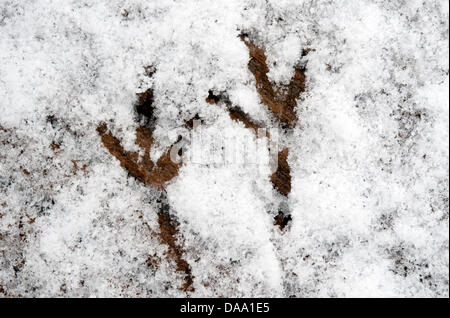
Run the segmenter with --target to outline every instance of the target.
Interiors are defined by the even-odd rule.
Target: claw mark
[[[250,57],[248,67],[255,77],[258,92],[262,103],[267,106],[276,117],[279,120],[287,127],[293,127],[297,121],[297,116],[295,109],[300,94],[305,91],[305,85],[306,79],[305,72],[305,68],[296,66],[294,74],[288,86],[278,87],[269,81],[267,74],[269,71],[266,61],[266,56],[264,50],[259,47],[249,40],[245,35],[239,36],[249,49]]]
[[[252,120],[239,106],[234,106],[227,95],[223,93],[216,95],[210,90],[207,99],[206,97],[206,102],[213,104],[218,104],[222,102],[226,105],[230,118],[235,121],[242,122],[246,128],[252,129],[257,135],[260,125]]]

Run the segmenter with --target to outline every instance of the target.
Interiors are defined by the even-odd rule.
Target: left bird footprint
[[[188,262],[184,258],[185,252],[183,247],[184,241],[183,237],[178,228],[179,224],[171,209],[166,196],[164,186],[178,174],[181,163],[176,163],[171,160],[170,149],[163,154],[156,162],[152,161],[150,157],[150,149],[154,143],[153,130],[151,122],[154,121],[153,114],[153,91],[150,89],[145,92],[138,95],[138,101],[136,105],[136,113],[140,123],[142,123],[136,130],[136,143],[143,152],[142,157],[139,152],[126,151],[122,145],[120,140],[111,133],[105,123],[101,123],[96,129],[101,138],[103,145],[112,155],[118,159],[121,166],[127,170],[129,174],[146,185],[160,191],[158,216],[159,233],[154,233],[148,225],[146,224],[152,234],[156,234],[161,242],[167,246],[166,256],[175,263],[177,272],[184,273],[184,283],[180,289],[184,291],[194,291],[193,284],[193,277],[191,273],[191,268]]]

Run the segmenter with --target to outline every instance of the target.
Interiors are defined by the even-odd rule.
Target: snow
[[[373,1],[228,0],[96,1],[0,0],[0,292],[0,297],[74,297],[215,297],[219,296],[332,297],[449,297],[449,92],[448,0],[395,2]],[[163,189],[179,225],[178,238],[193,276],[192,290],[181,290],[185,276],[168,256],[168,247],[158,237],[158,202],[162,190],[149,188],[132,177],[104,147],[95,128],[104,121],[127,151],[137,151],[135,130],[138,125],[133,109],[137,93],[153,87],[157,120],[151,157],[156,160],[181,136],[193,141],[202,140],[205,153],[215,154],[198,162],[194,146],[183,149],[185,156],[178,175]],[[286,199],[271,187],[267,138],[256,138],[251,130],[230,119],[224,105],[211,105],[205,101],[209,90],[225,93],[251,118],[273,129],[278,127],[268,109],[260,102],[253,75],[248,69],[249,51],[238,36],[245,31],[266,52],[272,82],[287,84],[300,60],[307,62],[307,91],[298,101],[298,123],[290,132],[280,132],[280,147],[288,147],[293,189]],[[286,206],[293,219],[283,231],[273,224],[279,206]],[[183,124],[197,113],[205,123],[190,132]],[[223,159],[217,151],[222,147],[236,157],[235,161]],[[157,70],[151,78],[144,73],[149,65]],[[302,59],[303,49],[315,49]]]

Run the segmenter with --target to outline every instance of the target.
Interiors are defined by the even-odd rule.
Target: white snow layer
[[[448,1],[414,1],[188,0],[28,1],[0,0],[0,296],[154,297],[213,296],[342,297],[449,297],[449,88]],[[207,122],[201,129],[204,136],[213,136],[229,128],[237,134],[252,135],[243,125],[230,120],[222,108],[204,102],[209,90],[224,91],[254,119],[270,121],[270,114],[260,102],[253,75],[248,71],[248,49],[238,37],[244,31],[252,35],[268,55],[269,78],[279,83],[288,83],[303,48],[314,48],[307,57],[307,92],[297,104],[298,124],[282,142],[288,146],[293,188],[287,201],[293,221],[283,232],[273,224],[273,214],[267,213],[279,199],[271,186],[269,166],[185,163],[165,191],[184,239],[184,258],[192,268],[193,290],[182,291],[183,275],[176,271],[176,264],[166,256],[168,248],[151,233],[159,231],[155,203],[159,193],[134,180],[104,148],[95,129],[100,122],[108,122],[127,149],[133,149],[136,124],[133,107],[137,94],[153,86],[158,122],[155,137],[162,151],[175,141],[173,130],[197,113]],[[144,68],[151,64],[157,69],[152,78],[146,77]],[[261,152],[262,162],[267,162],[267,152]],[[233,140],[223,140],[226,148]]]

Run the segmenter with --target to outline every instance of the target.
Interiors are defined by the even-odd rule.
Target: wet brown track
[[[269,80],[267,75],[269,71],[266,60],[267,60],[264,50],[249,40],[246,35],[241,35],[240,38],[245,43],[249,50],[250,58],[248,65],[249,69],[254,76],[256,81],[256,87],[260,96],[261,100],[282,124],[288,127],[293,127],[296,123],[298,119],[295,109],[297,104],[297,100],[305,90],[306,77],[304,68],[300,67],[296,67],[290,82],[288,86],[277,86]]]
[[[300,67],[296,67],[292,78],[288,86],[277,86],[269,80],[267,74],[269,71],[267,64],[267,59],[264,50],[249,40],[246,35],[241,35],[240,38],[245,43],[249,50],[250,59],[248,63],[248,68],[255,77],[257,90],[260,96],[261,101],[274,115],[279,120],[283,127],[293,128],[298,120],[296,110],[297,100],[305,90],[306,84],[305,68]],[[278,152],[278,165],[277,170],[271,177],[272,184],[282,196],[288,196],[291,190],[291,181],[290,168],[288,162],[289,151],[287,147]],[[215,95],[210,90],[206,101],[211,104],[225,103],[231,119],[242,122],[246,128],[252,129],[256,133],[261,126],[254,121],[244,112],[238,106],[234,106],[227,96],[223,93]],[[306,50],[302,52],[302,56],[307,55],[310,50]]]
[[[136,144],[145,152],[141,158],[137,152],[126,151],[121,144],[121,141],[110,132],[106,124],[102,123],[97,127],[97,131],[101,138],[103,144],[110,153],[119,160],[121,166],[128,171],[129,174],[146,185],[163,191],[165,184],[178,175],[178,170],[182,163],[174,164],[170,158],[170,149],[159,158],[156,163],[151,160],[150,155],[150,150],[154,142],[152,129],[145,126],[139,126],[136,130]],[[193,278],[190,265],[183,257],[184,253],[182,246],[183,239],[178,229],[178,223],[173,215],[170,214],[170,208],[165,201],[158,212],[158,217],[159,233],[157,234],[162,243],[166,244],[168,248],[167,256],[175,262],[177,271],[185,274],[185,281],[181,289],[185,291],[193,291]],[[147,121],[151,120],[153,113],[152,102],[153,98],[151,92],[148,91],[143,94],[138,95],[139,101],[136,107],[138,115],[143,116]]]
[[[278,86],[271,82],[268,78],[269,67],[267,65],[267,59],[264,50],[248,39],[247,35],[243,34],[239,37],[246,45],[249,50],[250,59],[248,63],[248,68],[255,78],[256,83],[256,87],[262,103],[267,107],[280,122],[283,128],[291,128],[295,126],[298,120],[296,110],[297,100],[306,88],[305,67],[296,67],[292,78],[288,85]],[[277,170],[271,175],[271,181],[275,189],[282,195],[287,197],[291,191],[291,180],[290,167],[288,162],[289,148],[284,148],[278,154],[278,163]],[[215,96],[210,90],[206,102],[213,104],[217,104],[222,102],[226,105],[231,119],[243,123],[245,127],[251,129],[257,134],[260,125],[251,119],[240,107],[233,105],[224,92]],[[286,215],[282,212],[274,218],[276,224],[282,231],[292,219],[290,215]],[[307,49],[302,52],[302,57],[307,55],[311,51],[315,49]]]

